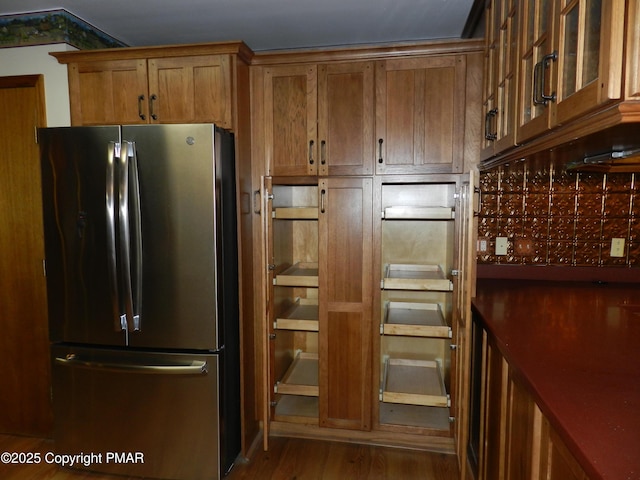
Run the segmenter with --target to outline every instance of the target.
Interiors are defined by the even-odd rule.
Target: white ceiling
[[[460,38],[464,26],[473,4],[473,0],[0,0],[0,15],[64,9],[124,43],[130,46],[195,43],[234,40],[243,40],[253,51],[399,42],[446,38]]]

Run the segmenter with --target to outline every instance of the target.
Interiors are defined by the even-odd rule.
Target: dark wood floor
[[[258,451],[249,462],[239,462],[230,473],[226,480],[316,480],[370,479],[383,480],[457,480],[458,475],[456,459],[453,455],[353,444],[285,438],[272,438],[269,452]],[[0,462],[0,480],[122,480],[129,477],[103,475],[75,470],[62,469],[44,462],[33,465],[13,465]],[[42,454],[53,451],[53,443],[49,440],[0,434],[0,452],[38,452]]]

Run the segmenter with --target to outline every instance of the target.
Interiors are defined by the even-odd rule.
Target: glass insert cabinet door
[[[550,128],[564,124],[612,100],[620,99],[621,87],[625,14],[625,0],[525,0],[520,41],[520,102],[517,138],[519,142],[526,141]]]

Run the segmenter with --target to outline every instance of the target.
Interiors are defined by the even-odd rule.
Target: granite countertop
[[[585,282],[550,282],[546,281],[482,279],[478,281],[477,294],[473,302],[474,311],[480,315],[485,327],[493,335],[502,354],[523,379],[541,410],[590,478],[611,480],[640,479],[640,284],[601,284]]]

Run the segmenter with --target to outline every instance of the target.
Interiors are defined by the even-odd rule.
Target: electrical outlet
[[[478,237],[477,242],[477,252],[481,253],[485,253],[488,251],[489,247],[489,239],[486,237]]]
[[[507,255],[508,245],[508,238],[506,237],[496,237],[495,254],[495,255],[500,256],[502,256]]]
[[[612,238],[611,243],[610,257],[624,257],[625,243],[625,238]]]
[[[516,238],[514,242],[514,248],[516,255],[525,256],[529,256],[534,254],[534,248],[532,239],[526,238]]]

